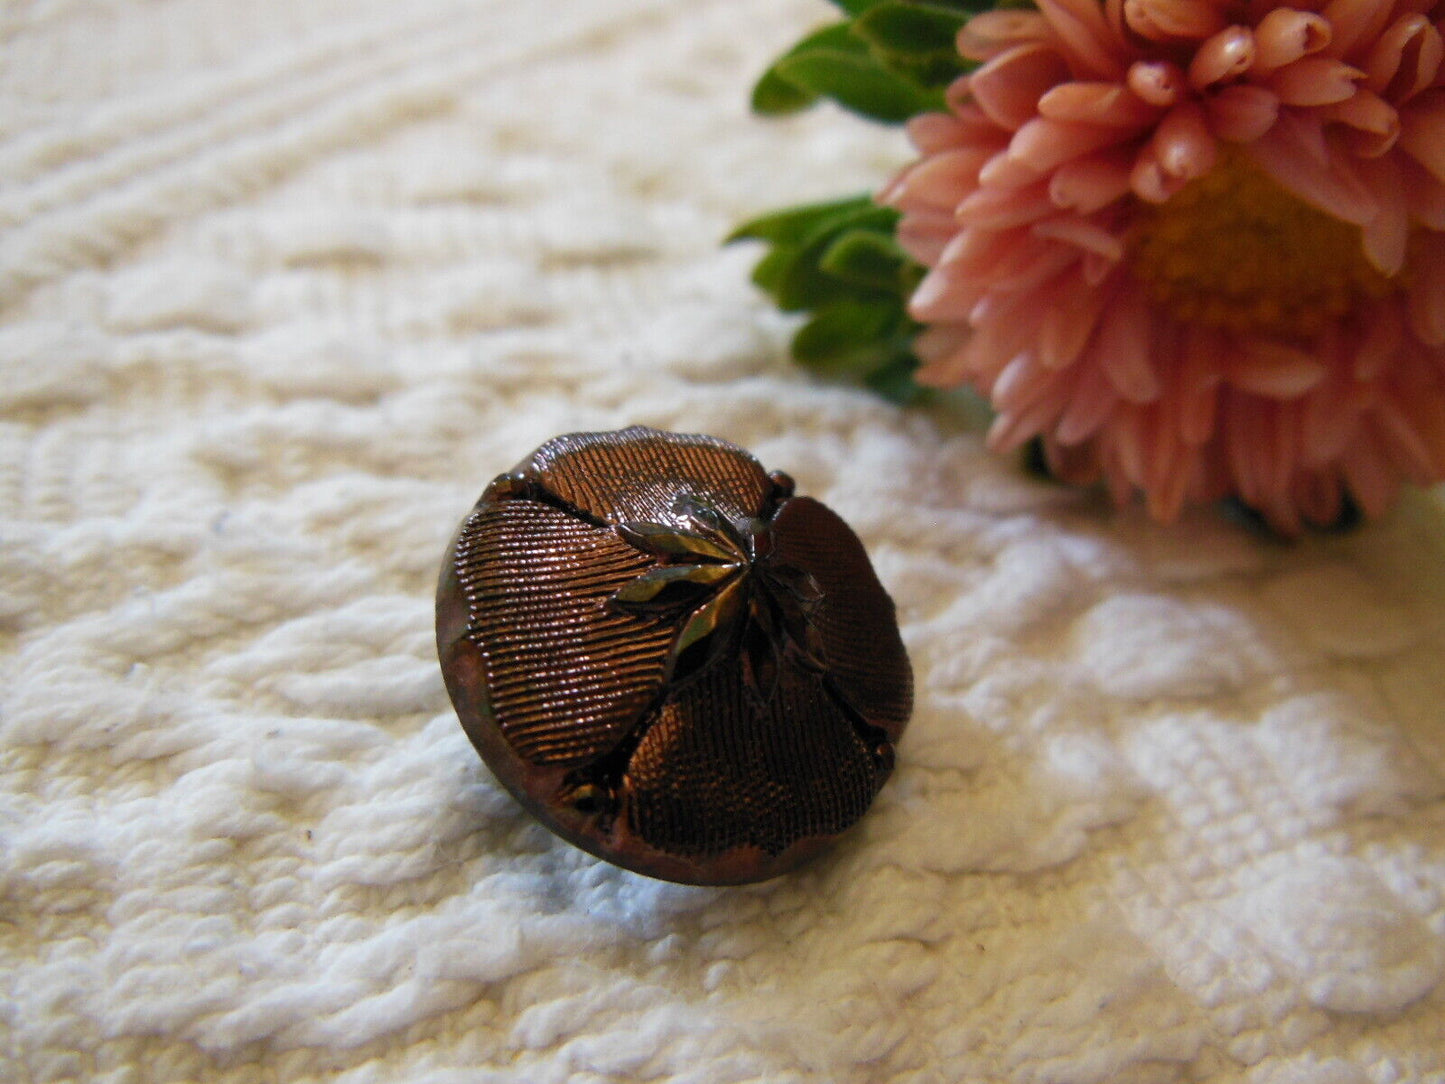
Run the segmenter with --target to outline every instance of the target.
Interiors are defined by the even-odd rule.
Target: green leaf
[[[916,402],[927,394],[927,390],[916,383],[912,375],[918,367],[918,361],[911,351],[903,350],[890,363],[870,373],[864,381],[869,388],[883,397],[901,406]]]
[[[867,371],[890,360],[894,349],[887,339],[905,317],[899,302],[845,300],[822,307],[796,332],[791,345],[793,356],[802,364],[816,370],[834,373]]]
[[[851,32],[866,43],[881,65],[903,79],[933,91],[940,92],[976,64],[960,56],[956,47],[957,33],[970,15],[967,11],[937,3],[908,3],[886,0],[849,24]],[[935,93],[932,108],[946,108],[941,94]]]
[[[842,280],[867,288],[900,294],[911,291],[908,273],[914,265],[908,256],[893,239],[892,234],[877,230],[851,229],[842,234],[827,247],[819,262],[820,269]]]
[[[940,98],[916,84],[886,69],[873,56],[861,56],[853,52],[821,48],[780,60],[774,68],[782,78],[817,95],[831,98],[847,109],[885,123],[900,123],[919,113],[937,108]]]
[[[852,15],[857,15],[878,4],[881,0],[831,0],[836,6]]]
[[[783,64],[790,59],[817,51],[838,51],[866,57],[868,52],[867,44],[851,33],[849,22],[845,21],[822,27],[806,36],[778,59],[763,74],[753,88],[750,106],[757,113],[767,116],[783,115],[799,111],[815,103],[819,94],[785,75],[780,69]]]
[[[892,53],[884,61],[887,66],[901,76],[933,92],[934,103],[929,111],[945,112],[947,107],[945,90],[961,75],[977,67],[976,62],[964,60],[956,54],[951,56],[939,55],[915,59]]]
[[[798,312],[816,309],[831,302],[855,299],[860,292],[856,286],[843,282],[821,270],[817,263],[825,244],[786,250],[790,258],[772,295],[778,307],[785,312]]]
[[[855,297],[866,290],[858,284],[846,282],[820,268],[820,262],[838,235],[850,229],[892,230],[898,219],[897,211],[877,206],[865,197],[771,214],[739,228],[733,238],[778,239],[773,250],[754,268],[753,281],[772,296],[781,309],[791,312],[814,309],[829,302]],[[870,286],[865,292],[878,292]]]
[[[868,46],[851,31],[851,19],[826,25],[808,34],[789,50],[781,59],[803,55],[822,50],[835,50],[858,55],[866,55]]]
[[[771,250],[755,265],[751,278],[754,284],[770,296],[776,298],[796,256],[796,249],[780,247]]]
[[[817,102],[817,95],[783,78],[774,68],[770,68],[762,75],[754,86],[750,100],[750,110],[764,116],[779,116],[802,111]]]
[[[968,18],[968,13],[958,9],[927,3],[902,3],[897,0],[887,0],[873,6],[851,23],[852,32],[873,47],[886,55],[898,55],[914,58],[940,56],[958,58],[955,43],[957,34]]]
[[[876,209],[871,197],[865,194],[843,199],[796,206],[762,215],[739,226],[727,237],[728,242],[746,239],[762,240],[776,244],[800,244],[821,226],[833,219],[844,221],[859,213]]]

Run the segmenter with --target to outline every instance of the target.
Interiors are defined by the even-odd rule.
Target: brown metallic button
[[[449,692],[468,736],[499,780],[551,830],[587,851],[638,873],[696,885],[742,883],[773,877],[811,856],[861,817],[893,767],[893,749],[912,711],[912,675],[893,609],[856,535],[825,505],[794,494],[787,475],[766,473],[749,452],[717,438],[637,428],[556,437],[489,485],[453,540],[442,567],[437,600],[438,649]]]

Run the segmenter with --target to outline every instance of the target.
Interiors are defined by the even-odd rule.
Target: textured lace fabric
[[[900,137],[825,108],[781,123],[749,118],[746,92],[766,61],[836,9],[820,0],[560,0],[540,9],[520,0],[175,0],[135,4],[19,0],[0,6],[0,1079],[39,1082],[678,1084],[1441,1084],[1445,1052],[1445,514],[1425,495],[1365,531],[1280,546],[1210,511],[1163,529],[983,454],[978,424],[946,403],[905,411],[794,369],[783,354],[789,328],[746,282],[754,251],[718,246],[732,224],[763,209],[875,186],[907,154]],[[679,888],[608,868],[537,828],[481,767],[449,706],[433,651],[432,592],[447,537],[489,479],[553,434],[638,424],[724,436],[790,474],[858,531],[895,600],[916,673],[917,707],[889,787],[839,847],[795,875],[743,889]]]

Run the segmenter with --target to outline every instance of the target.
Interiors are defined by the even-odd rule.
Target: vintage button
[[[437,598],[438,649],[449,692],[467,734],[497,778],[552,831],[593,854],[642,874],[696,885],[740,883],[771,878],[808,858],[860,818],[893,768],[894,749],[912,709],[912,675],[892,606],[854,532],[822,503],[795,495],[787,475],[767,473],[746,450],[718,438],[637,428],[556,437],[488,486],[452,542],[442,567]]]

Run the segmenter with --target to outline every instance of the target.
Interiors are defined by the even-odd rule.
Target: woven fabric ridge
[[[799,370],[785,355],[796,322],[773,311],[748,282],[758,247],[721,243],[739,221],[780,206],[870,190],[910,156],[902,135],[826,106],[775,122],[748,115],[748,88],[770,59],[839,10],[823,0],[555,0],[544,11],[518,0],[14,0],[0,5],[0,1080],[39,1084],[879,1084],[1443,1084],[1445,1069],[1445,517],[1438,495],[1415,494],[1378,525],[1285,546],[1212,509],[1166,529],[984,453],[977,412],[949,397],[906,410]],[[539,828],[485,770],[453,713],[436,660],[433,593],[447,541],[489,481],[553,436],[637,425],[726,438],[838,513],[860,537],[896,608],[915,676],[915,708],[890,778],[863,819],[820,859],[774,882],[728,889],[673,886],[612,869]]]

